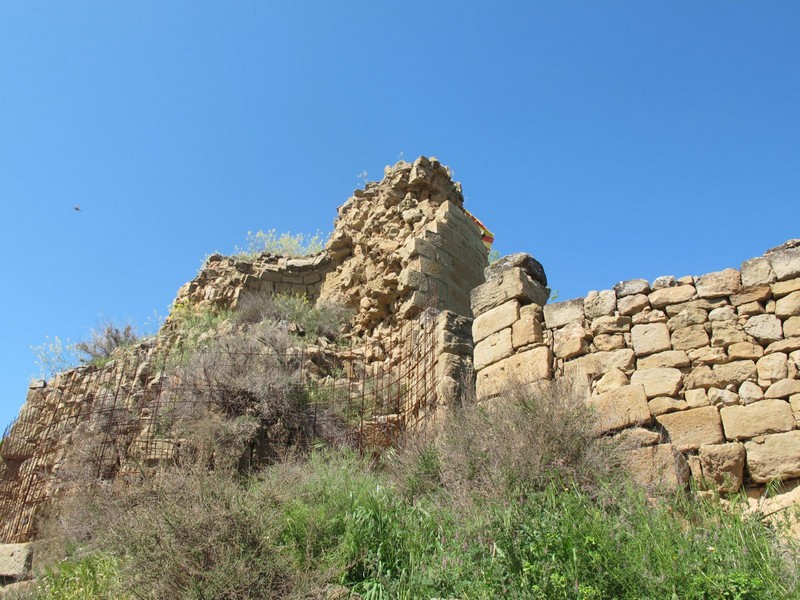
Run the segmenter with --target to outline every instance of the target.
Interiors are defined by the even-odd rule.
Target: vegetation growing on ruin
[[[613,450],[592,436],[586,407],[564,388],[533,392],[517,389],[487,410],[469,402],[453,413],[440,432],[408,437],[402,447],[377,459],[321,442],[254,475],[241,475],[230,461],[211,470],[196,464],[173,468],[167,476],[112,493],[102,488],[70,502],[49,531],[68,559],[55,563],[41,580],[35,597],[44,599],[179,598],[489,598],[593,599],[610,598],[750,599],[795,597],[798,592],[797,548],[779,535],[778,528],[734,507],[725,509],[719,501],[678,494],[656,497],[626,480],[612,462]]]
[[[292,258],[303,257],[319,253],[323,250],[327,236],[318,231],[313,234],[300,233],[296,234],[285,232],[278,234],[274,228],[266,231],[260,230],[256,232],[248,231],[246,247],[236,247],[234,257],[245,259],[252,259],[263,253],[267,253]]]

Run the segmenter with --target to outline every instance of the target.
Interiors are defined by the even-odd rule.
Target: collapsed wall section
[[[487,273],[487,282],[473,291],[475,359],[478,398],[490,399],[510,380],[528,382],[560,376],[576,377],[585,383],[590,405],[596,408],[596,431],[602,435],[624,436],[637,442],[626,458],[641,481],[675,486],[686,482],[689,472],[700,485],[713,485],[725,492],[736,491],[743,485],[800,479],[800,242],[793,240],[743,264],[740,270],[729,269],[696,277],[660,277],[653,282],[634,280],[618,283],[614,289],[590,292],[586,297],[545,305],[540,289],[523,267],[525,254]]]

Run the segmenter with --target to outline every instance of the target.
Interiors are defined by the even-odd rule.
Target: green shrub
[[[65,560],[46,570],[40,575],[35,588],[34,597],[40,600],[112,600],[125,597],[117,594],[115,590],[119,576],[118,572],[119,560],[107,554],[94,554],[83,558]]]
[[[293,234],[288,232],[277,234],[275,229],[270,229],[265,232],[260,230],[254,233],[250,231],[247,234],[247,246],[244,248],[236,247],[234,256],[239,258],[252,259],[263,253],[268,253],[288,257],[302,257],[319,253],[324,249],[325,237],[319,230],[314,235],[301,233]]]

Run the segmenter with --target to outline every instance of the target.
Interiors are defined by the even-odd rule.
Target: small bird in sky
[[[74,210],[80,212],[81,210],[80,205],[76,205],[72,208],[74,208]]]

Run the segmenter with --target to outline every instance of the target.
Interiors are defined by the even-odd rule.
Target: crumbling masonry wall
[[[685,485],[690,473],[700,485],[713,485],[725,492],[737,491],[742,485],[761,485],[774,480],[789,481],[800,477],[800,240],[793,240],[741,265],[741,270],[729,269],[697,277],[661,277],[652,282],[637,280],[621,282],[612,289],[591,292],[584,298],[544,305],[544,282],[537,275],[538,264],[526,255],[514,255],[487,270],[487,282],[472,291],[474,352],[478,398],[491,399],[509,379],[528,382],[565,375],[582,380],[596,413],[598,434],[624,437],[629,448],[626,460],[641,481],[671,486]]]

